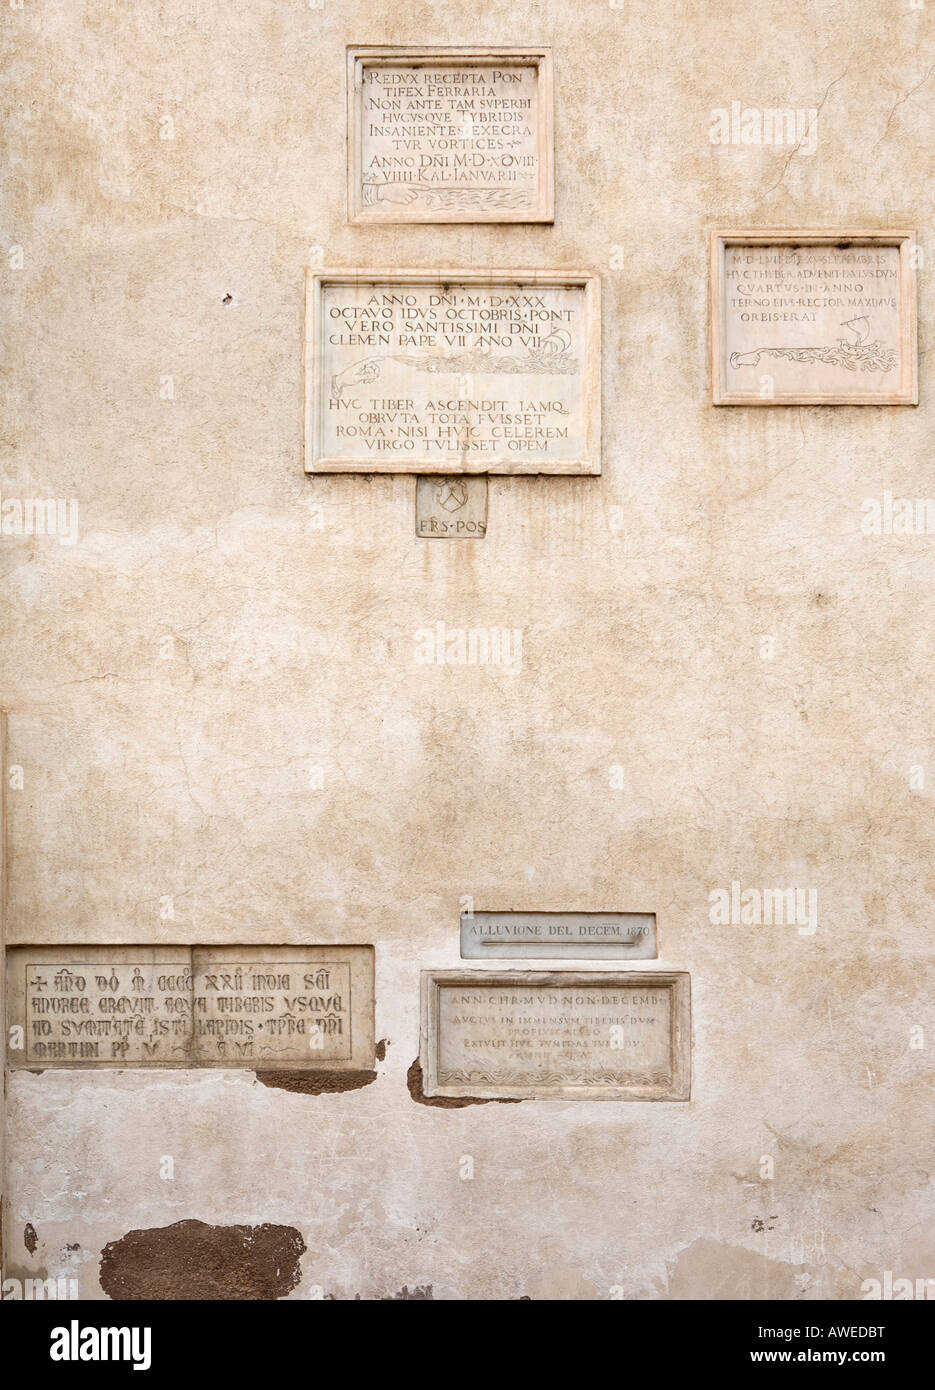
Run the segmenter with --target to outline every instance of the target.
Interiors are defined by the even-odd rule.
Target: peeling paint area
[[[301,1071],[270,1070],[255,1072],[256,1080],[267,1087],[308,1095],[335,1094],[360,1089],[373,1083],[377,1078],[377,1071],[321,1071],[317,1072]]]
[[[522,1099],[503,1097],[490,1098],[472,1097],[427,1097],[424,1093],[422,1068],[418,1058],[411,1065],[407,1074],[407,1086],[412,1099],[422,1105],[443,1109],[459,1109],[471,1106],[490,1104],[523,1104]]]
[[[298,1285],[301,1277],[300,1259],[307,1249],[301,1234],[293,1227],[268,1224],[257,1226],[215,1226],[196,1220],[185,1220],[163,1228],[129,1231],[123,1238],[105,1245],[100,1262],[101,1289],[113,1300],[272,1300],[282,1298]]]

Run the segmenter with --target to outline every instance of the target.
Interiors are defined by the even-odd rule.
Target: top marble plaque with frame
[[[712,231],[710,247],[710,334],[712,397],[714,405],[913,405],[918,403],[917,329],[915,234],[910,231],[836,229],[828,230],[756,230]]]
[[[550,47],[420,47],[380,45],[347,47],[347,214],[350,223],[510,223],[553,222],[554,214],[552,55]]]

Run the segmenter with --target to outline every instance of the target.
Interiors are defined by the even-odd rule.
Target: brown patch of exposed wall
[[[99,1277],[102,1289],[112,1300],[271,1300],[281,1298],[297,1286],[301,1277],[300,1260],[307,1247],[300,1233],[294,1227],[268,1224],[257,1226],[215,1226],[196,1220],[183,1220],[167,1227],[129,1231],[124,1237],[103,1247]]]
[[[29,1254],[34,1254],[37,1248],[38,1242],[37,1234],[32,1223],[27,1222],[24,1229],[24,1245]]]
[[[410,1067],[407,1076],[407,1084],[411,1098],[418,1103],[439,1108],[460,1108],[473,1105],[491,1103],[522,1103],[522,1098],[500,1097],[495,1098],[467,1097],[426,1097],[423,1088],[423,1075],[420,1063],[417,1058]]]
[[[266,1086],[303,1094],[313,1095],[343,1092],[362,1088],[376,1080],[377,1071],[281,1071],[272,1070],[255,1072],[257,1080]]]

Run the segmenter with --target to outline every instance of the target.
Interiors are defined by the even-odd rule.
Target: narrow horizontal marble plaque
[[[713,403],[717,404],[917,404],[918,398],[916,296],[914,234],[910,232],[841,231],[837,232],[730,231],[713,233],[711,245],[711,331]]]
[[[687,1100],[690,1095],[690,986],[687,972],[501,972],[452,970],[422,972],[422,1025],[420,1057],[426,1096],[651,1100]]]
[[[7,953],[9,1057],[13,1067],[259,1067],[263,1069],[368,1069],[374,1065],[373,949],[368,946],[235,947],[95,947],[16,947]]]
[[[596,474],[600,472],[600,318],[598,278],[586,273],[534,271],[481,271],[453,269],[440,271],[309,272],[306,322],[306,469],[310,472],[457,474]]]
[[[374,46],[348,49],[348,219],[353,223],[552,222],[553,216],[552,66],[549,48],[426,48]]]
[[[485,536],[487,527],[488,483],[486,477],[464,475],[450,477],[433,476],[419,477],[416,484],[416,534],[423,539],[480,539]]]
[[[461,957],[467,959],[515,958],[522,957],[557,958],[563,957],[652,959],[657,955],[655,914],[632,913],[504,912],[475,911],[461,914],[460,925]]]

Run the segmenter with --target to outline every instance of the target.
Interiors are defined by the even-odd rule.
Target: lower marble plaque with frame
[[[480,1099],[689,1100],[691,1091],[691,1014],[689,973],[677,971],[614,972],[596,971],[476,971],[455,969],[422,971],[420,1058],[425,1096]]]

